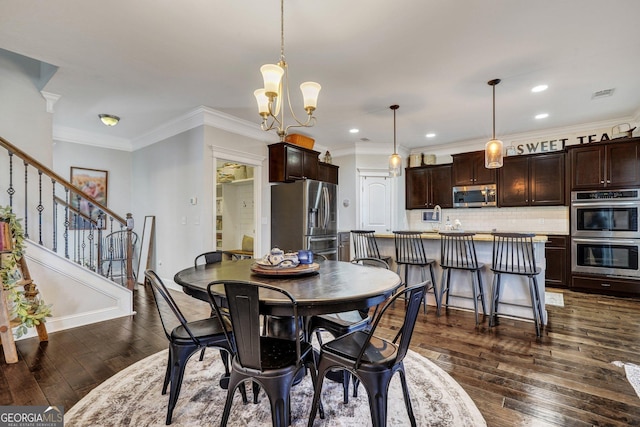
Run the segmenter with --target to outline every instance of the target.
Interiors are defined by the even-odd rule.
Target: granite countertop
[[[482,231],[460,230],[452,230],[452,232],[458,231],[461,232],[471,232],[476,233],[473,240],[480,241],[493,241],[493,237],[490,231]],[[440,239],[440,234],[436,231],[422,231],[421,236],[424,239]],[[536,233],[535,237],[533,239],[534,242],[547,242],[547,234]],[[375,235],[376,237],[383,238],[394,238],[393,234],[380,233]]]

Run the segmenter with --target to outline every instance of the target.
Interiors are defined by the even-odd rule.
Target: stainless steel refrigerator
[[[302,180],[291,183],[272,185],[271,190],[271,246],[280,248],[286,251],[296,251],[302,249],[306,249],[325,256],[329,259],[337,259],[338,240],[337,235],[337,185],[313,180]]]

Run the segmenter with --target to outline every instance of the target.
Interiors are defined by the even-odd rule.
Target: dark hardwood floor
[[[610,363],[618,361],[640,364],[640,300],[564,291],[565,307],[548,306],[549,320],[542,339],[537,341],[532,323],[502,320],[498,327],[488,330],[487,321],[476,330],[473,313],[451,309],[439,318],[431,306],[428,315],[420,314],[412,342],[412,349],[432,360],[459,382],[475,402],[490,426],[617,426],[640,425],[640,400],[626,379],[624,370]],[[67,409],[96,386],[120,370],[168,346],[150,295],[141,287],[134,296],[137,315],[50,334],[49,342],[41,343],[35,338],[17,342],[19,363],[7,365],[0,351],[0,405],[63,405]],[[176,293],[178,301],[195,318],[209,314],[208,305],[185,295]],[[399,326],[396,316],[383,324],[390,336]]]

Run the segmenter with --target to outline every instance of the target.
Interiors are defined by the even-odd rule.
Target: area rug
[[[640,366],[636,365],[632,363],[626,363],[619,361],[615,361],[611,363],[619,367],[624,367],[626,376],[628,380],[634,389],[639,398],[640,396]]]
[[[562,293],[554,292],[550,292],[546,291],[545,294],[545,305],[564,307],[564,300],[563,295]]]
[[[108,426],[161,426],[165,424],[168,395],[161,395],[161,388],[166,367],[167,351],[162,351],[127,368],[97,387],[65,413],[65,427]],[[405,365],[413,408],[418,426],[486,426],[484,419],[471,399],[458,383],[434,363],[410,350],[405,360]],[[198,361],[198,353],[192,357],[187,366],[180,395],[173,415],[172,426],[219,426],[227,390],[223,390],[217,385],[224,370],[217,351],[207,350],[204,361]],[[326,417],[323,421],[317,416],[314,426],[371,426],[371,420],[366,392],[361,384],[357,398],[350,397],[348,405],[342,402],[343,394],[341,384],[326,380],[323,387],[323,401]],[[240,393],[236,394],[228,426],[272,426],[268,399],[262,390],[257,404],[242,405]],[[313,394],[310,378],[308,374],[304,380],[293,388],[291,395],[292,426],[306,426]],[[409,422],[401,391],[399,375],[394,375],[389,393],[388,426],[408,426]],[[248,389],[250,403],[252,395]]]

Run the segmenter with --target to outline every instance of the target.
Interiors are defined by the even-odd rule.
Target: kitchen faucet
[[[440,205],[435,205],[433,209],[432,219],[438,218],[437,219],[437,223],[438,223],[437,227],[438,231],[442,222],[442,211]]]

